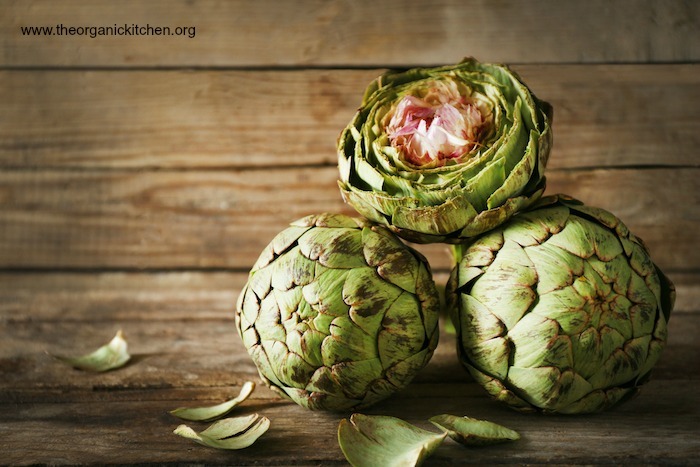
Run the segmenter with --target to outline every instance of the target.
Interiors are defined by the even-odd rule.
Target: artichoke
[[[539,199],[545,188],[544,171],[552,142],[551,122],[552,109],[549,104],[536,98],[516,74],[504,66],[480,63],[473,59],[466,59],[457,65],[434,68],[417,68],[401,72],[390,71],[373,81],[366,90],[361,106],[339,138],[338,149],[340,178],[339,184],[343,198],[365,217],[389,228],[405,239],[420,243],[442,242],[458,243],[494,228]]]
[[[363,220],[340,215],[322,214],[300,219],[278,234],[264,250],[252,270],[238,300],[235,321],[240,335],[262,378],[273,390],[307,408],[342,411],[366,407],[385,398],[406,385],[430,359],[438,342],[439,297],[426,260],[386,229]]]
[[[491,396],[519,410],[567,413],[586,413],[606,409],[637,393],[639,386],[646,382],[665,345],[668,321],[675,299],[675,287],[653,263],[645,247],[618,218],[604,210],[587,206],[570,198],[555,196],[544,198],[530,211],[517,215],[506,224],[463,247],[460,258],[449,279],[448,296],[451,317],[455,323],[460,361]]]

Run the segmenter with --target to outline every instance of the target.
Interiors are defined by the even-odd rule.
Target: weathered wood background
[[[521,431],[522,440],[506,446],[469,450],[448,442],[426,464],[647,463],[693,464],[700,459],[700,339],[700,157],[700,2],[688,1],[387,1],[176,1],[0,0],[0,464],[344,464],[334,435],[341,415],[309,412],[258,388],[240,413],[260,412],[272,419],[272,428],[255,446],[239,452],[218,452],[170,434],[179,422],[166,412],[178,406],[213,403],[236,394],[242,382],[258,377],[233,328],[232,309],[247,272],[266,243],[290,221],[307,214],[328,211],[353,213],[343,204],[336,186],[335,140],[358,106],[365,84],[389,67],[453,63],[470,54],[483,61],[509,62],[539,97],[553,103],[555,144],[548,172],[549,193],[564,192],[617,213],[647,244],[656,260],[678,286],[678,301],[670,326],[669,344],[656,373],[640,397],[608,413],[578,417],[522,416],[488,400],[455,361],[453,337],[444,335],[435,358],[410,387],[371,412],[401,416],[423,426],[427,417],[444,412],[487,418]],[[23,37],[19,27],[57,25],[104,26],[127,23],[196,27],[196,37]],[[106,342],[121,327],[125,332],[135,360],[123,369],[98,376],[67,369],[44,353],[81,354]],[[444,246],[422,247],[442,282],[448,273],[449,259]]]

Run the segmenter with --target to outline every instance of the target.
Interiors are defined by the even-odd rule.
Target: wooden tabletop
[[[301,216],[328,211],[354,214],[337,191],[336,138],[353,114],[368,82],[390,67],[449,64],[471,55],[482,61],[510,63],[537,96],[554,105],[554,146],[548,168],[548,193],[563,192],[615,213],[647,244],[655,261],[677,285],[678,299],[670,323],[668,345],[651,379],[637,398],[605,413],[582,416],[521,415],[489,399],[457,363],[454,336],[444,332],[434,358],[409,387],[365,413],[395,415],[427,428],[429,416],[448,413],[492,420],[519,431],[523,439],[506,445],[468,449],[448,440],[425,464],[697,464],[700,460],[700,209],[700,4],[689,0],[481,2],[341,1],[256,1],[176,0],[172,1],[0,0],[0,464],[66,464],[345,465],[336,437],[338,422],[348,414],[312,412],[280,399],[263,385],[234,328],[234,303],[258,254],[277,232]],[[177,407],[215,404],[236,395],[244,381],[260,383],[251,397],[237,409],[240,414],[259,413],[271,419],[271,428],[255,445],[240,451],[216,451],[171,434],[180,421],[167,412]],[[134,358],[126,367],[99,375],[67,368],[47,353],[81,355],[107,342],[121,328]],[[22,35],[21,26],[97,27],[137,23],[182,30],[181,36],[130,36]],[[421,246],[441,284],[447,277],[451,261],[444,245]]]

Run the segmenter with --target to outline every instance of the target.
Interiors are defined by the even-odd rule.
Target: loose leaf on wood
[[[251,445],[262,435],[267,431],[270,425],[270,421],[265,417],[258,414],[253,414],[247,416],[228,418],[217,421],[203,431],[198,433],[188,426],[183,424],[177,427],[173,432],[180,436],[191,439],[203,445],[219,449],[236,450],[245,448]]]
[[[479,420],[468,417],[460,417],[447,414],[435,416],[429,419],[434,425],[443,430],[454,440],[462,444],[469,446],[488,445],[517,440],[520,438],[519,434],[515,431],[494,423],[487,421]]]
[[[130,356],[128,352],[128,346],[121,329],[109,343],[86,355],[78,357],[69,357],[54,355],[55,358],[74,367],[85,371],[102,372],[122,367],[130,360]]]
[[[249,397],[256,385],[251,381],[244,383],[238,396],[220,404],[206,407],[197,407],[193,408],[181,407],[170,411],[170,413],[182,419],[192,421],[212,421],[220,418],[226,415],[238,405]]]
[[[338,430],[338,438],[340,446],[347,460],[355,467],[366,466],[418,466],[445,440],[446,433],[439,434],[424,430],[395,417],[385,416],[369,416],[356,413],[352,415],[349,421],[345,419],[341,420]]]

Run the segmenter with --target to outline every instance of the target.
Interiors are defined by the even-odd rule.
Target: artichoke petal
[[[431,417],[430,422],[446,432],[453,439],[458,442],[467,446],[479,446],[495,444],[520,439],[520,435],[516,432],[503,426],[484,420],[479,420],[468,417],[458,417],[447,414]]]

